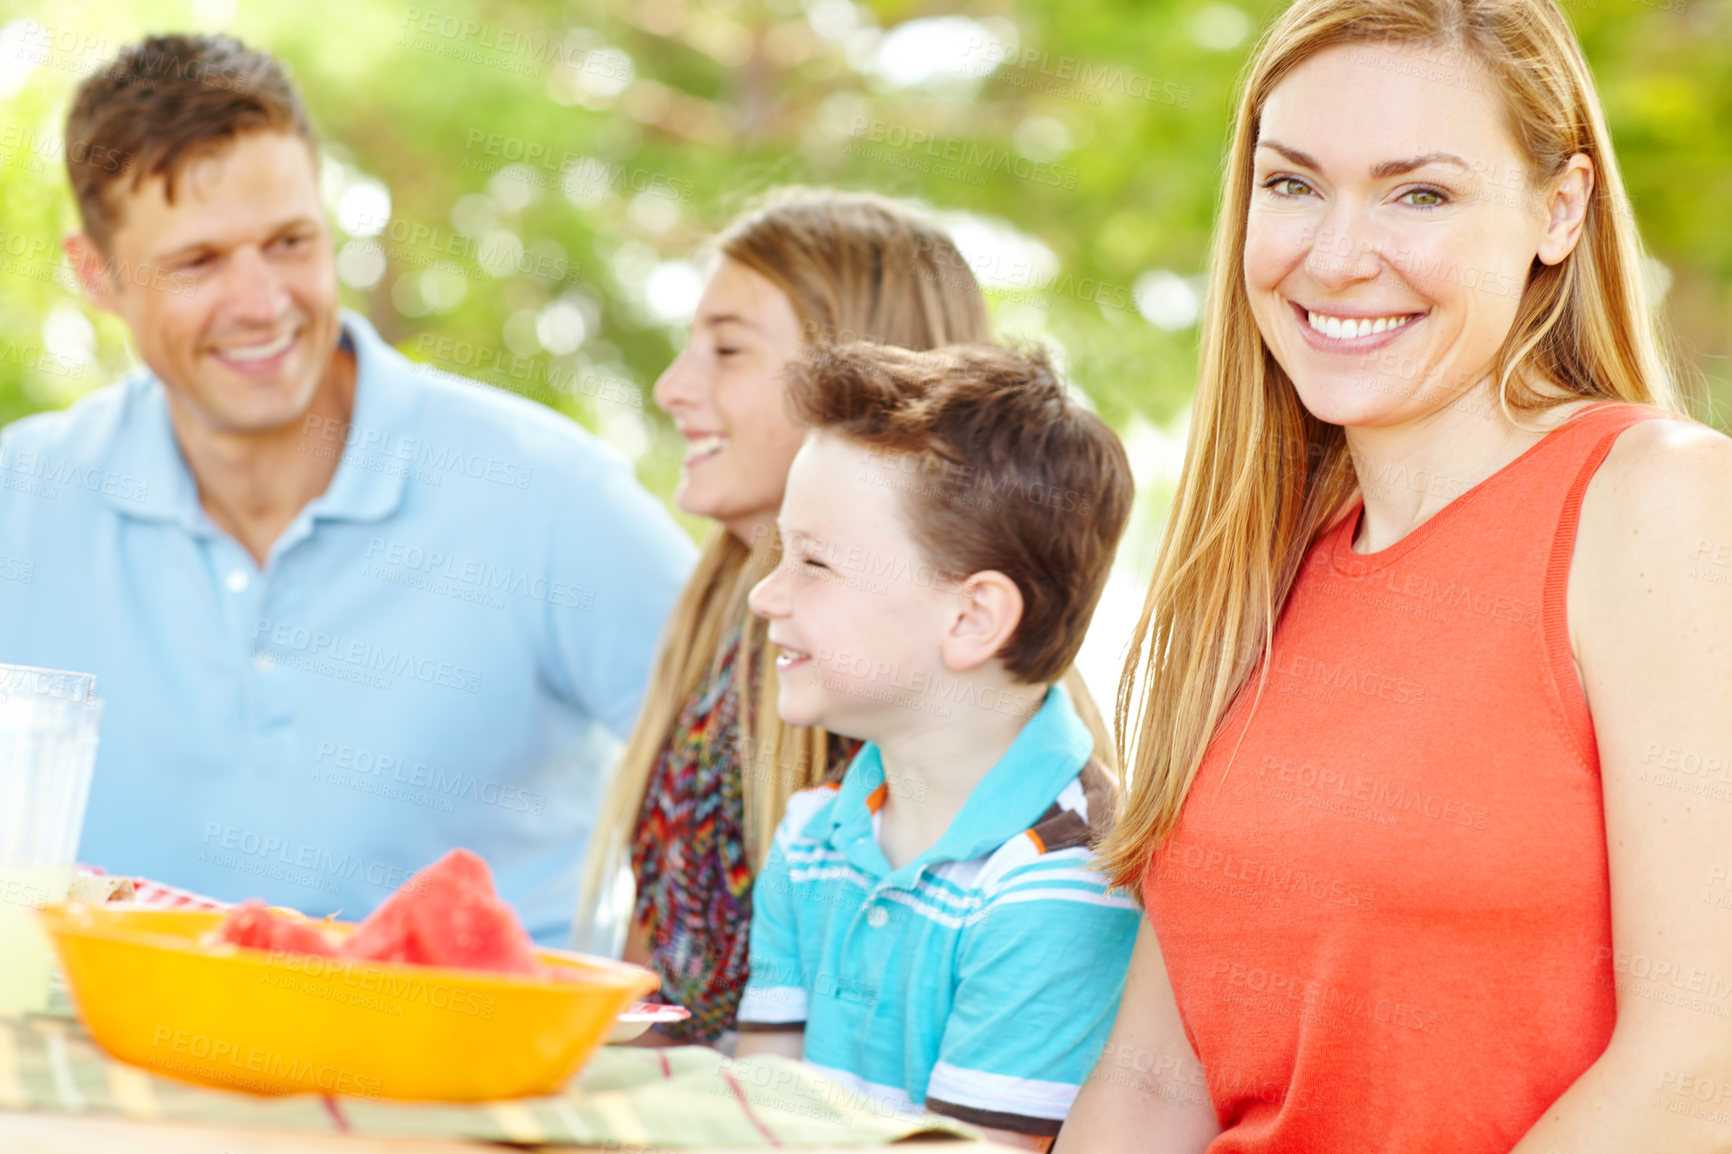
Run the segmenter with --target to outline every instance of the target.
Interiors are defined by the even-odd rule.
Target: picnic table
[[[634,1148],[719,1154],[779,1148],[826,1154],[894,1143],[899,1148],[981,1154],[1003,1150],[954,1120],[881,1108],[800,1063],[770,1056],[734,1061],[707,1047],[603,1047],[558,1096],[479,1103],[408,1103],[358,1097],[264,1096],[188,1083],[123,1063],[101,1051],[64,1003],[45,1014],[0,1020],[0,1150],[22,1154],[272,1154],[293,1152],[454,1154],[500,1148],[570,1151]]]
[[[435,1140],[421,1138],[323,1135],[223,1126],[151,1123],[120,1119],[0,1112],[0,1149],[27,1154],[108,1154],[111,1150],[128,1154],[476,1154],[502,1150],[493,1143]],[[921,1151],[930,1154],[999,1154],[1010,1148],[978,1140],[954,1139],[909,1139],[896,1144],[897,1151]],[[618,1154],[619,1146],[515,1146],[510,1149],[566,1154],[605,1150]],[[758,1147],[686,1147],[691,1154],[756,1154]],[[799,1147],[803,1154],[860,1154],[861,1146]]]
[[[736,1061],[706,1046],[644,1047],[604,1044],[559,1093],[485,1103],[398,1101],[364,1091],[366,1079],[326,1079],[326,1067],[277,1071],[310,1093],[260,1095],[252,1058],[288,1059],[259,1051],[216,1084],[177,1078],[174,1052],[147,1070],[106,1053],[83,1025],[64,978],[56,974],[45,1010],[20,1016],[0,1015],[0,1153],[243,1154],[325,1150],[354,1154],[391,1151],[463,1152],[505,1148],[556,1151],[643,1149],[718,1154],[779,1148],[822,1154],[880,1146],[986,1154],[1006,1150],[957,1120],[890,1106],[823,1076],[805,1063],[768,1055]],[[214,900],[140,880],[133,905],[153,909],[221,909]],[[441,1059],[466,1064],[487,1062],[484,1054],[453,1053]]]

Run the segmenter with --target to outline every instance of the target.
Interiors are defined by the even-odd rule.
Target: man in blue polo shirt
[[[124,319],[146,370],[61,412],[30,417],[0,431],[0,554],[29,560],[32,580],[0,582],[0,661],[94,672],[107,707],[80,855],[95,864],[236,900],[255,895],[314,914],[364,915],[413,872],[456,845],[490,860],[500,889],[541,942],[562,942],[571,922],[577,875],[614,743],[632,725],[664,620],[692,563],[692,546],[623,460],[567,419],[529,401],[419,368],[394,351],[361,316],[339,310],[331,237],[318,196],[316,143],[295,91],[277,62],[228,38],[154,37],[131,47],[81,85],[67,123],[68,165],[85,229],[66,248],[90,301]]]

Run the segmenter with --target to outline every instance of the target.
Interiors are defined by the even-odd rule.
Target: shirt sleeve
[[[591,469],[581,492],[562,496],[563,509],[554,517],[552,550],[561,584],[549,588],[547,600],[554,644],[554,682],[622,740],[630,737],[669,615],[692,569],[695,547],[658,500],[638,483],[624,460],[602,459]]]
[[[808,989],[799,949],[798,923],[791,883],[787,848],[795,815],[791,812],[780,823],[767,862],[754,881],[752,893],[753,912],[749,934],[749,975],[738,1013],[738,1027],[743,1032],[755,1030],[803,1030],[808,1014]]]
[[[1087,867],[1087,849],[1051,854],[1007,874],[983,910],[981,920],[965,931],[959,959],[958,986],[926,1092],[926,1108],[970,1123],[1039,1136],[1056,1135],[1080,1086],[1102,1050],[1116,1014],[1140,915],[1128,897],[1107,893],[1103,877]]]

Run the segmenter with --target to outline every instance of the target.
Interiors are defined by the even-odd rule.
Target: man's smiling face
[[[331,236],[318,193],[316,159],[308,142],[294,133],[249,132],[187,163],[178,175],[171,204],[162,177],[152,177],[135,190],[121,181],[110,191],[121,211],[107,254],[113,268],[101,305],[125,319],[141,359],[164,383],[184,415],[218,433],[258,433],[291,425],[304,414],[329,366],[339,336],[338,291]]]

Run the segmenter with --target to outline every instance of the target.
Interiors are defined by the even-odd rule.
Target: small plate
[[[690,1017],[690,1012],[684,1008],[671,1005],[640,1002],[632,1005],[616,1019],[616,1023],[608,1035],[605,1044],[614,1045],[630,1042],[645,1033],[652,1024],[684,1021]]]

